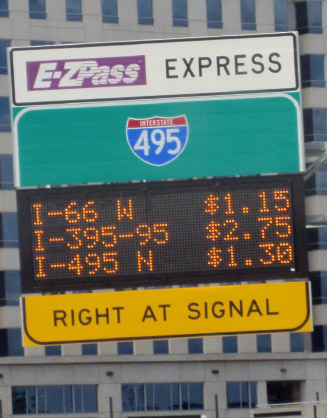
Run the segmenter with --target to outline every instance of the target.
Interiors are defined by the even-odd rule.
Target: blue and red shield
[[[156,166],[162,166],[171,162],[181,155],[188,141],[188,123],[185,115],[173,117],[157,117],[142,119],[129,118],[127,124],[127,137],[128,143],[133,153],[140,159],[146,163]]]

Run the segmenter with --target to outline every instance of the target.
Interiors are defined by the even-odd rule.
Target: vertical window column
[[[187,27],[188,25],[188,15],[187,0],[172,0],[172,8],[173,22],[173,26],[180,27]]]
[[[206,0],[207,21],[207,27],[210,28],[222,28],[222,17],[221,0]]]
[[[286,0],[274,0],[274,13],[275,27],[275,31],[288,31],[289,29],[288,20],[287,5]]]
[[[118,23],[118,9],[117,0],[101,0],[102,18],[102,22],[105,23]]]
[[[9,17],[8,0],[0,0],[0,17],[5,17],[3,18]]]
[[[82,5],[81,0],[66,0],[66,17],[67,21],[82,21]]]
[[[256,30],[256,26],[255,5],[255,0],[241,0],[241,26],[242,30]]]
[[[153,9],[152,0],[137,0],[137,8],[138,20],[138,24],[143,25],[153,25],[154,20],[153,17]]]
[[[32,19],[46,19],[46,0],[29,0],[29,17]]]
[[[2,39],[1,41],[0,39],[0,74],[8,74],[7,57],[7,48],[10,47],[11,43],[11,41],[6,39]]]

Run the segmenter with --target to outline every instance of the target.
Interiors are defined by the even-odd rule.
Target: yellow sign
[[[24,326],[24,346],[106,341],[182,337],[281,332],[307,332],[312,331],[309,282],[301,282],[283,282],[259,284],[144,290],[81,294],[75,294],[21,297]]]

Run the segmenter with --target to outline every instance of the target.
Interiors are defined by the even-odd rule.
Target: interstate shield
[[[188,141],[189,131],[187,119],[185,115],[173,117],[157,117],[142,119],[129,118],[127,122],[127,141],[133,153],[145,163],[156,166],[162,166],[167,164],[179,157],[184,150]]]

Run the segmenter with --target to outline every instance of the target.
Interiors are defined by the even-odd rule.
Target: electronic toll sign
[[[18,203],[22,281],[23,292],[109,288],[226,282],[285,277],[304,277],[307,270],[305,243],[303,181],[301,175],[280,175],[231,178],[196,179],[191,180],[148,182],[22,190],[17,191]]]

